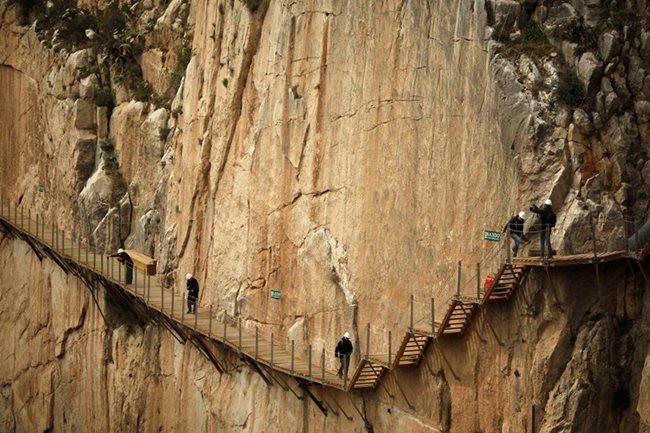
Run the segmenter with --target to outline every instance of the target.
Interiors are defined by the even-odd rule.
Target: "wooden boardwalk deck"
[[[126,284],[124,269],[114,260],[64,236],[59,230],[48,225],[0,202],[0,223],[6,231],[19,236],[40,254],[47,254],[67,271],[74,268],[79,275],[92,275],[92,279],[84,280],[90,285],[99,279],[106,287],[119,289],[122,304],[135,311],[141,306],[163,318],[171,332],[181,333],[192,340],[200,351],[220,368],[216,356],[202,341],[206,339],[233,351],[261,374],[269,384],[274,379],[272,371],[293,377],[302,384],[314,384],[346,391],[374,389],[389,370],[418,366],[425,355],[427,349],[435,340],[450,336],[461,336],[484,303],[499,301],[507,301],[525,277],[529,267],[540,266],[555,267],[594,264],[630,257],[641,258],[623,250],[599,254],[580,254],[568,256],[555,256],[550,261],[536,257],[519,257],[512,260],[512,264],[503,264],[493,282],[480,297],[455,296],[449,301],[442,322],[433,321],[432,329],[427,331],[411,328],[403,334],[392,353],[364,353],[359,363],[350,370],[349,381],[340,379],[335,372],[325,368],[325,352],[317,353],[306,352],[279,343],[260,333],[254,328],[243,326],[241,322],[222,314],[219,318],[213,309],[199,308],[198,314],[187,314],[183,294],[159,285],[157,278],[149,276],[135,268],[131,284]]]

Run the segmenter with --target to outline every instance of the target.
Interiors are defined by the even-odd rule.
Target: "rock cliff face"
[[[581,252],[590,242],[590,218],[596,221],[603,247],[619,246],[624,235],[623,216],[642,221],[648,206],[650,42],[647,3],[631,2],[456,1],[306,2],[234,0],[121,2],[121,7],[88,0],[75,3],[58,0],[31,10],[0,0],[0,153],[0,187],[5,198],[17,201],[98,248],[133,247],[158,258],[161,282],[182,291],[184,273],[193,272],[202,283],[201,303],[239,314],[250,324],[328,350],[344,329],[359,338],[359,327],[370,321],[375,335],[407,326],[409,294],[425,300],[434,295],[441,306],[452,293],[457,260],[493,269],[503,252],[481,240],[484,228],[499,230],[510,214],[550,196],[560,217],[553,244],[564,252]],[[136,430],[269,431],[269,424],[279,431],[392,431],[398,427],[415,431],[494,432],[532,431],[530,408],[536,406],[536,432],[650,431],[650,403],[642,390],[649,378],[646,344],[648,318],[643,281],[624,264],[610,266],[598,292],[590,275],[559,274],[553,285],[536,274],[515,306],[493,309],[472,336],[429,356],[426,368],[398,374],[386,388],[364,397],[328,396],[354,418],[324,416],[306,400],[265,384],[233,358],[231,375],[221,377],[194,351],[177,343],[165,332],[123,316],[115,306],[93,303],[86,290],[45,260],[42,264],[18,241],[4,237],[0,259],[4,270],[1,334],[13,336],[1,369],[3,421],[7,431],[75,431],[90,424],[98,431]],[[280,302],[269,298],[271,288],[283,292]]]

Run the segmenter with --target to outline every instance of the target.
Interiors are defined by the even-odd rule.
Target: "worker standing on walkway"
[[[514,245],[512,249],[513,257],[517,256],[518,251],[521,241],[524,240],[524,236],[523,232],[524,228],[524,224],[526,215],[524,211],[520,211],[519,213],[511,218],[504,227],[503,232],[509,231],[509,236],[514,240]]]
[[[335,351],[335,355],[340,361],[340,367],[337,373],[339,378],[343,378],[343,374],[347,375],[349,369],[350,357],[353,350],[353,346],[350,340],[350,334],[346,331],[343,336],[337,345]]]
[[[187,297],[188,314],[192,313],[196,314],[196,308],[198,299],[199,291],[199,286],[198,282],[191,273],[187,273],[186,276],[188,296]]]
[[[120,263],[126,267],[125,276],[126,276],[125,280],[126,284],[131,284],[133,277],[133,261],[129,254],[123,249],[119,248],[116,254],[112,254],[106,258],[117,258]]]
[[[541,228],[540,231],[540,238],[541,248],[540,255],[543,259],[545,256],[545,247],[548,247],[548,258],[552,257],[554,253],[551,246],[550,239],[552,228],[555,226],[557,218],[553,210],[551,200],[548,198],[540,209],[534,203],[530,208],[531,211],[539,215]]]

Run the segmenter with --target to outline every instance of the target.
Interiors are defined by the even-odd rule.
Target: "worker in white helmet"
[[[340,367],[338,373],[339,378],[342,378],[344,373],[347,379],[347,374],[349,369],[350,357],[353,350],[353,346],[350,340],[350,336],[349,332],[345,332],[335,348],[335,355],[340,361]]]
[[[122,248],[119,248],[117,253],[111,255],[106,258],[117,258],[120,265],[125,266],[125,284],[132,284],[133,274],[133,261],[129,254]]]
[[[526,216],[525,211],[520,211],[518,214],[513,216],[506,224],[503,230],[504,234],[507,230],[509,236],[511,237],[514,242],[514,245],[512,249],[513,257],[516,257],[518,252],[521,241],[524,240],[524,224]]]
[[[557,218],[553,210],[551,200],[547,198],[541,208],[539,208],[533,204],[530,208],[531,211],[539,215],[540,221],[540,238],[541,248],[540,255],[543,259],[545,256],[545,249],[547,246],[548,257],[551,258],[554,253],[551,246],[550,239],[552,228],[555,226]]]
[[[196,314],[196,308],[198,299],[199,291],[199,286],[198,282],[191,273],[186,273],[186,284],[188,293],[187,298],[188,314]]]

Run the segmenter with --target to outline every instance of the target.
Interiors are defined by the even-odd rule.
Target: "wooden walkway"
[[[389,343],[388,353],[362,353],[360,361],[349,373],[350,380],[343,380],[325,366],[325,351],[312,355],[311,348],[305,353],[279,343],[253,328],[242,326],[241,322],[222,314],[218,317],[212,309],[200,309],[198,314],[187,314],[184,296],[162,286],[144,272],[134,269],[133,282],[126,285],[123,269],[116,261],[74,242],[54,227],[15,208],[8,207],[0,202],[0,223],[5,231],[28,242],[37,254],[50,256],[67,272],[72,271],[82,277],[91,290],[98,281],[120,299],[120,304],[142,316],[143,309],[147,311],[146,317],[168,328],[177,337],[190,341],[222,372],[222,365],[205,341],[220,345],[235,353],[261,375],[268,384],[279,380],[273,374],[279,373],[293,377],[302,385],[317,385],[347,391],[374,389],[390,369],[418,367],[431,343],[445,337],[463,335],[482,305],[490,302],[507,301],[519,287],[531,266],[574,266],[600,263],[629,257],[641,259],[624,250],[596,255],[582,254],[567,256],[557,256],[547,261],[534,257],[521,257],[513,259],[512,264],[503,264],[490,287],[486,288],[481,298],[456,295],[451,298],[441,321],[435,321],[433,304],[430,330],[418,329],[412,323],[407,331],[399,335],[394,351]]]

